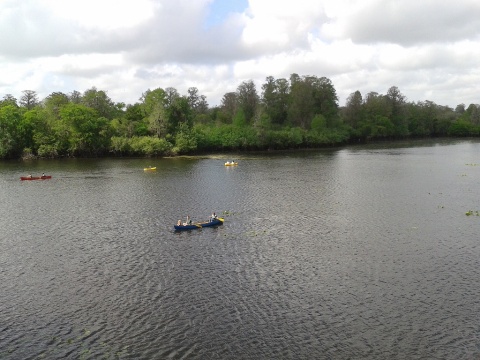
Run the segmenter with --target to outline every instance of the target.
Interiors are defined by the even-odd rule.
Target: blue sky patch
[[[221,24],[230,13],[242,13],[248,6],[248,0],[214,0],[210,6],[209,13],[207,17],[204,25],[208,28]]]

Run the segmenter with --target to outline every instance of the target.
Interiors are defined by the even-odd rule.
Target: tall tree
[[[253,119],[256,112],[259,101],[259,97],[257,93],[255,84],[252,79],[248,81],[245,81],[240,84],[237,89],[237,97],[238,105],[242,110],[244,114],[247,123],[251,123]]]
[[[197,115],[203,115],[207,113],[208,109],[208,103],[205,95],[200,95],[197,88],[195,87],[190,87],[188,90],[188,95],[187,97],[189,105],[193,112]]]
[[[466,110],[466,107],[464,103],[463,103],[456,105],[455,111],[459,116],[463,114]]]
[[[197,104],[196,110],[198,114],[205,114],[208,112],[209,106],[207,99],[205,95],[200,95],[199,100]]]
[[[23,93],[23,94],[20,99],[20,105],[28,110],[32,109],[39,104],[38,96],[36,92],[32,90],[25,90],[21,92]]]
[[[94,86],[84,92],[81,103],[86,106],[96,110],[99,116],[104,117],[108,119],[112,119],[116,112],[115,104],[113,102],[108,96],[106,92],[102,90],[97,90]]]
[[[75,104],[80,104],[82,100],[82,95],[79,91],[75,90],[68,95],[70,102],[74,103]]]
[[[69,103],[70,101],[69,97],[65,94],[61,92],[55,92],[48,95],[43,101],[46,111],[54,117],[57,118],[59,117],[59,113],[61,108]]]
[[[331,80],[325,77],[322,77],[318,79],[315,77],[305,79],[312,82],[313,90],[313,95],[315,106],[314,114],[322,114],[326,118],[327,122],[327,126],[333,126],[336,119],[338,115],[338,98],[335,89]]]
[[[162,103],[158,103],[154,108],[149,114],[147,118],[148,122],[148,127],[149,131],[155,135],[160,138],[166,136],[168,132],[168,115],[166,110]]]
[[[480,125],[480,105],[476,104],[470,104],[466,110],[466,114],[468,114],[468,120],[471,124],[476,125]]]
[[[289,85],[286,79],[279,79],[275,80],[272,76],[266,77],[266,82],[262,86],[261,104],[263,103],[264,111],[273,124],[285,124],[287,117],[289,90]]]
[[[221,110],[222,118],[226,120],[223,122],[230,123],[231,123],[235,114],[237,111],[237,94],[234,92],[229,92],[223,95],[221,102]]]
[[[365,97],[363,106],[364,112],[364,117],[359,125],[358,131],[360,136],[367,138],[372,137],[385,137],[394,135],[394,126],[390,118],[391,114],[391,110],[386,97],[375,92],[369,92]]]
[[[315,115],[314,108],[315,101],[313,95],[313,89],[312,82],[308,79],[293,79],[293,74],[291,77],[290,100],[288,111],[288,118],[290,123],[295,126],[298,126],[304,129],[311,125],[311,121]]]
[[[363,104],[363,99],[361,94],[358,90],[353,93],[351,93],[347,99],[345,108],[344,113],[344,117],[345,123],[349,125],[354,129],[356,129],[362,118],[362,114],[363,110],[362,106]]]
[[[406,98],[400,91],[397,86],[393,86],[388,89],[386,96],[387,101],[390,107],[391,113],[391,120],[395,127],[395,134],[398,136],[404,136],[408,135],[408,131],[406,111]]]
[[[188,97],[187,95],[188,102],[192,110],[196,111],[199,102],[199,98],[198,89],[195,87],[190,87],[187,91],[188,93]]]
[[[68,104],[61,109],[60,113],[63,131],[67,130],[69,148],[68,151],[73,155],[79,154],[82,155],[99,155],[107,150],[111,136],[109,126],[108,119],[102,116],[99,116],[95,109],[83,105],[73,104]]]
[[[124,116],[115,122],[115,126],[117,133],[117,135],[129,137],[136,136],[144,136],[148,134],[148,127],[146,121],[144,121],[145,112],[143,105],[144,104],[136,103],[132,105],[127,105]]]
[[[178,92],[175,88],[171,87],[167,87],[165,90],[165,105],[166,107],[170,107],[175,101],[175,100],[179,98],[180,96]]]
[[[147,91],[143,93],[140,99],[142,106],[144,110],[144,115],[148,117],[151,112],[156,111],[158,106],[167,107],[167,95],[165,91],[161,88],[157,88],[153,90],[148,89]]]
[[[189,105],[187,97],[177,97],[171,105],[166,109],[167,113],[168,123],[168,134],[176,134],[181,128],[183,132],[192,128],[193,124],[193,113]]]

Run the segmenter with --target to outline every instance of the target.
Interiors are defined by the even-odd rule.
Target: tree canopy
[[[19,100],[7,93],[0,101],[0,158],[15,158],[23,156],[57,157],[70,156],[159,156],[214,151],[284,149],[304,147],[321,147],[341,144],[351,141],[367,141],[379,139],[396,139],[408,137],[443,136],[480,136],[480,104],[460,104],[454,109],[430,101],[410,102],[397,86],[391,86],[384,95],[372,91],[364,95],[357,90],[349,95],[344,106],[339,105],[336,90],[331,80],[325,77],[291,74],[289,79],[267,76],[258,94],[256,84],[251,80],[243,81],[234,92],[225,93],[219,106],[209,107],[206,96],[196,87],[189,87],[185,96],[172,87],[147,89],[134,104],[115,103],[106,92],[93,87],[82,92],[74,91],[68,94],[53,92],[40,101],[34,90],[24,90]]]

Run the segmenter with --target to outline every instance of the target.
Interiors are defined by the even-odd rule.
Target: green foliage
[[[285,149],[297,148],[301,146],[303,142],[305,131],[299,127],[292,128],[286,128],[279,130],[271,130],[266,132],[264,145],[266,148],[278,150]]]
[[[265,112],[274,124],[282,125],[286,123],[289,97],[289,85],[287,79],[275,79],[271,76],[267,76],[265,84],[261,87],[263,91],[261,101]]]
[[[45,144],[44,145],[40,145],[40,146],[38,149],[38,156],[46,158],[54,158],[58,156],[59,155],[55,145],[51,145]]]
[[[236,98],[238,107],[242,112],[246,123],[251,123],[256,111],[259,102],[259,98],[257,94],[255,83],[251,80],[242,82],[243,83],[238,86],[236,94]]]
[[[321,131],[325,129],[327,124],[326,118],[322,115],[321,114],[317,114],[312,120],[311,125],[311,130],[317,131]]]
[[[362,137],[369,139],[370,138],[383,138],[393,136],[395,135],[395,128],[393,124],[389,118],[380,115],[376,115],[369,121],[361,121],[357,134]]]
[[[60,110],[60,118],[64,125],[60,128],[62,132],[67,132],[68,140],[68,152],[73,155],[99,155],[106,152],[108,149],[111,136],[108,119],[102,116],[98,116],[95,110],[86,106],[77,104],[68,104]]]
[[[450,126],[448,130],[448,134],[451,136],[463,137],[470,136],[478,136],[480,132],[480,127],[476,126],[475,126],[469,122],[464,120],[459,120],[450,125]]]
[[[206,98],[193,87],[188,89],[188,96],[182,96],[173,88],[149,90],[143,93],[139,103],[128,105],[113,102],[104,91],[92,88],[80,94],[77,90],[68,95],[55,91],[39,103],[35,91],[25,90],[19,104],[13,96],[7,93],[0,102],[0,158],[11,158],[36,155],[44,157],[73,156],[100,156],[110,153],[127,156],[159,156],[171,154],[186,154],[201,151],[237,151],[318,147],[344,143],[350,140],[369,140],[413,136],[480,136],[480,106],[475,104],[457,106],[456,110],[428,101],[409,103],[397,87],[392,86],[385,95],[370,92],[365,97],[357,90],[348,97],[345,107],[339,109],[336,91],[331,81],[324,77],[292,75],[289,80],[267,77],[262,89],[262,97],[257,96],[254,81],[243,82],[235,92],[225,93],[220,106],[209,109]]]
[[[110,147],[110,151],[116,155],[137,156],[156,156],[167,155],[173,146],[166,140],[148,136],[140,137],[135,136],[131,138],[121,137],[112,137]]]
[[[172,102],[166,109],[166,127],[167,133],[174,135],[178,132],[184,123],[189,129],[193,127],[193,112],[191,108],[186,97],[174,97]]]
[[[154,156],[165,155],[171,148],[171,144],[164,139],[155,138],[151,137],[135,137],[131,139],[130,145],[134,155],[141,155]]]
[[[195,128],[197,133],[196,137],[198,150],[240,150],[257,149],[259,146],[259,142],[256,129],[249,127],[239,127],[231,125],[224,125],[220,126],[198,126]]]
[[[233,120],[232,124],[237,127],[243,127],[247,125],[247,121],[243,109],[240,108],[236,113],[233,119]]]
[[[11,105],[15,107],[18,107],[17,100],[14,96],[10,94],[6,94],[0,102],[0,107]]]
[[[22,117],[19,108],[10,104],[0,108],[0,158],[7,158],[19,156],[23,150],[22,141],[22,135],[23,137],[21,121]]]
[[[312,148],[325,146],[338,145],[347,142],[349,139],[349,132],[347,128],[330,129],[327,129],[323,131],[311,131],[306,133],[304,142],[306,146]]]
[[[167,102],[166,101],[167,96],[165,91],[161,88],[157,88],[153,90],[148,89],[145,93],[143,93],[141,98],[142,102],[142,107],[144,114],[144,116],[148,116],[158,105],[165,106]],[[135,119],[138,120],[140,119]]]
[[[80,102],[85,106],[96,111],[99,116],[104,117],[108,119],[112,119],[117,113],[117,108],[113,102],[108,96],[105,91],[99,90],[94,87],[85,91]]]
[[[182,154],[194,152],[197,148],[197,139],[194,132],[189,130],[185,125],[182,130],[175,135],[175,145],[173,149],[173,154]]]

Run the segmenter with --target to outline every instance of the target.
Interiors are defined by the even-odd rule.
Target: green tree
[[[172,151],[177,154],[188,153],[197,150],[197,140],[195,134],[192,129],[188,127],[187,123],[184,122],[179,125],[179,130],[175,136],[175,146]]]
[[[57,149],[54,145],[56,140],[55,135],[52,129],[52,125],[60,120],[53,117],[46,109],[37,107],[24,113],[23,118],[24,125],[30,135],[26,135],[24,139],[29,139],[25,146],[31,148],[31,150],[41,156],[52,157],[58,155]]]
[[[198,103],[197,102],[196,112],[203,115],[207,114],[207,113],[209,109],[209,105],[207,101],[207,99],[205,95],[200,95]]]
[[[314,77],[307,77],[306,80],[312,83],[313,91],[312,95],[314,100],[314,114],[322,114],[326,119],[328,128],[334,126],[338,116],[338,98],[335,89],[331,80],[325,77],[318,78]]]
[[[310,123],[314,115],[314,107],[315,101],[313,95],[313,89],[312,82],[307,79],[298,79],[295,73],[291,77],[290,100],[288,111],[288,117],[289,121],[293,126],[297,126],[305,130]]]
[[[391,114],[390,118],[395,127],[395,135],[400,136],[405,136],[409,135],[407,121],[406,106],[406,99],[405,97],[396,86],[393,86],[388,89],[386,97],[388,105],[389,105]]]
[[[476,125],[480,125],[480,105],[476,104],[470,104],[466,110],[465,112],[468,116],[467,119],[471,124]]]
[[[22,134],[20,130],[21,114],[19,108],[12,105],[7,105],[0,108],[0,158],[8,158],[18,156],[22,150]]]
[[[69,97],[65,94],[61,92],[54,92],[47,96],[43,102],[46,110],[53,118],[58,119],[59,117],[60,109],[66,105],[70,103],[70,101]]]
[[[457,113],[459,117],[460,116],[466,111],[466,109],[465,104],[461,103],[462,104],[458,104],[455,109],[455,113]]]
[[[82,95],[79,91],[75,90],[68,95],[70,102],[74,103],[75,104],[80,104],[82,101]]]
[[[166,109],[168,102],[168,94],[175,98],[176,90],[170,87],[168,93],[160,87],[153,90],[150,89],[143,93],[141,99],[144,112],[144,120],[145,128],[148,132],[142,135],[154,134],[158,137],[166,136],[169,130],[168,115]],[[137,133],[139,133],[139,127],[137,127]]]
[[[154,134],[159,138],[167,136],[168,133],[169,121],[168,115],[166,110],[162,104],[158,103],[151,112],[148,116],[148,128],[150,133]]]
[[[191,129],[193,126],[193,114],[186,97],[177,97],[174,101],[166,110],[166,114],[168,121],[167,130],[168,134],[175,135],[180,130],[180,126],[183,130],[181,131],[187,131],[184,129]]]
[[[148,134],[148,125],[144,119],[145,113],[143,104],[136,103],[132,105],[127,105],[125,113],[123,119],[117,120],[115,123],[115,128],[117,135],[122,135],[127,137],[140,136],[144,136]]]
[[[161,88],[157,88],[153,90],[148,89],[147,91],[143,93],[140,99],[144,112],[144,116],[148,116],[159,104],[165,107],[167,106],[167,95],[165,91]]]
[[[99,155],[108,149],[111,136],[108,119],[102,116],[98,116],[98,113],[93,109],[82,105],[70,104],[61,109],[60,114],[63,125],[61,129],[67,133],[69,146],[68,150],[71,155]]]
[[[178,92],[175,88],[171,87],[167,87],[165,90],[165,99],[164,104],[167,108],[173,105],[175,102],[180,96]]]
[[[94,86],[92,88],[85,91],[82,97],[81,104],[86,106],[95,110],[99,116],[104,117],[108,119],[113,119],[117,112],[117,108],[113,102],[108,96],[106,92],[101,90],[97,90]]]
[[[219,116],[218,116],[223,123],[232,123],[233,118],[237,111],[237,94],[234,92],[230,92],[225,94],[224,95],[221,102],[221,110]]]
[[[416,103],[406,104],[408,117],[408,130],[409,134],[416,136],[428,136],[436,134],[437,130],[438,116],[438,106],[434,103],[430,101],[425,101]]]
[[[200,97],[198,93],[198,88],[194,87],[190,87],[187,91],[188,93],[187,97],[189,105],[193,111],[196,111],[197,108],[200,100]]]
[[[285,123],[287,119],[288,109],[289,85],[286,79],[279,79],[275,80],[272,76],[266,77],[266,82],[262,86],[261,103],[266,114],[270,118],[272,123],[281,125]]]
[[[245,81],[240,84],[237,89],[237,99],[238,105],[242,110],[244,114],[247,123],[252,123],[255,114],[259,103],[259,97],[257,93],[255,84],[252,79],[248,81]]]
[[[325,130],[327,126],[327,122],[325,118],[322,114],[318,114],[312,119],[311,126],[311,130],[318,132],[324,131]]]
[[[247,125],[247,121],[243,108],[239,108],[233,119],[232,124],[237,127],[243,127]]]
[[[18,107],[17,100],[14,96],[10,94],[6,94],[0,102],[0,107],[11,105],[17,107]]]
[[[343,113],[344,115],[344,122],[348,125],[355,129],[357,128],[363,117],[363,99],[361,94],[358,90],[353,93],[351,93],[347,99],[345,108]]]

